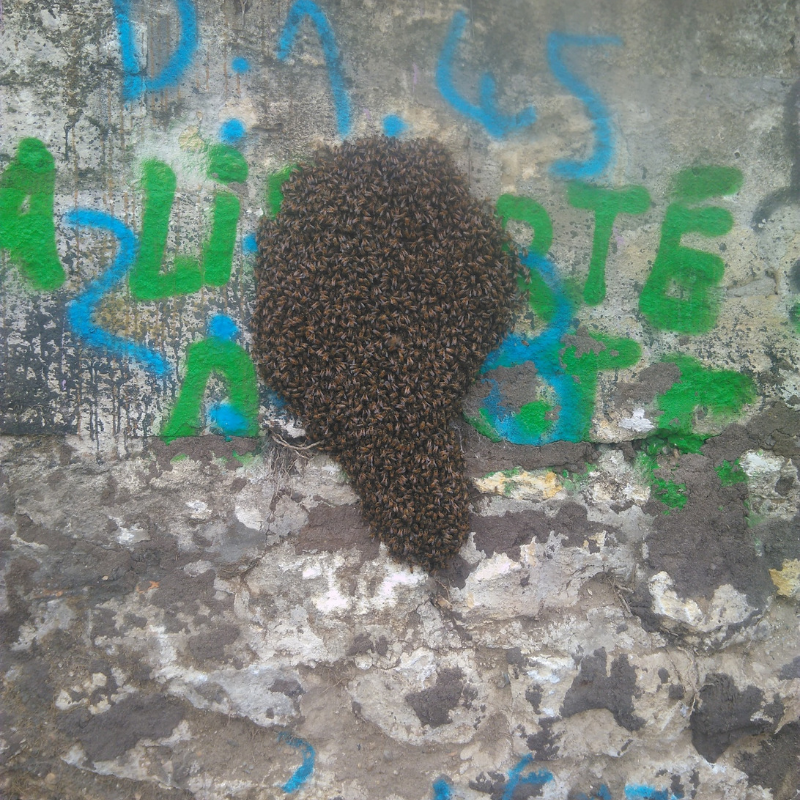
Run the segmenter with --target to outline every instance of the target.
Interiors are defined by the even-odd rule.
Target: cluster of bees
[[[337,458],[360,497],[363,516],[395,557],[430,570],[444,567],[461,546],[469,530],[469,502],[460,442],[452,421],[460,414],[462,399],[487,354],[498,345],[509,326],[519,266],[516,251],[491,210],[473,198],[447,151],[432,140],[399,141],[382,136],[319,151],[311,164],[300,167],[284,185],[282,209],[274,220],[263,218],[258,229],[257,300],[252,322],[256,362],[263,378],[304,422],[308,436]]]

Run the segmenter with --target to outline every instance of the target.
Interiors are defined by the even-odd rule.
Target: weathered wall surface
[[[388,798],[790,799],[798,796],[800,649],[796,601],[800,584],[800,95],[797,4],[790,2],[439,2],[208,0],[14,0],[0,5],[0,417],[3,674],[0,793],[10,798]],[[398,564],[370,537],[345,474],[313,446],[250,367],[256,224],[279,209],[281,175],[322,145],[379,134],[435,138],[451,151],[475,195],[495,206],[524,253],[526,309],[469,394],[459,430],[473,492],[471,537],[448,571],[433,575]]]

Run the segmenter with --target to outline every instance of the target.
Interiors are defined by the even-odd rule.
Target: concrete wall
[[[796,3],[760,0],[504,2],[245,0],[7,0],[0,8],[0,517],[3,564],[4,695],[0,739],[2,795],[17,798],[450,798],[795,798],[798,787],[800,652],[796,607],[800,581],[800,91]],[[477,198],[499,205],[533,275],[527,309],[466,398],[459,429],[472,491],[472,534],[450,569],[432,576],[391,560],[360,519],[357,497],[335,462],[313,449],[275,394],[248,375],[256,224],[277,209],[280,172],[324,146],[383,133],[406,139],[431,136],[448,148]],[[198,390],[189,347],[226,338],[235,342]],[[231,399],[232,384],[258,391],[259,410]]]

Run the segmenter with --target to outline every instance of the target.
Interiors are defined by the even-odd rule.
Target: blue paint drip
[[[257,239],[254,234],[247,234],[242,241],[242,249],[245,254],[250,255],[256,254],[258,250]]]
[[[625,787],[625,795],[628,800],[680,800],[670,794],[669,790],[657,790],[654,788],[641,785],[629,785]]]
[[[537,270],[553,293],[555,301],[555,312],[549,326],[533,339],[525,339],[517,333],[510,333],[497,349],[487,357],[481,369],[481,374],[500,367],[513,367],[532,362],[538,373],[554,390],[560,410],[558,419],[551,430],[540,436],[533,435],[522,428],[514,414],[504,408],[499,387],[495,381],[490,380],[491,392],[482,404],[492,425],[503,438],[515,444],[539,445],[558,440],[581,441],[579,407],[580,397],[572,377],[565,373],[560,361],[561,339],[569,330],[572,323],[574,307],[566,295],[554,265],[549,259],[534,252],[521,257],[521,262],[531,269]]]
[[[233,118],[225,121],[220,128],[219,136],[220,140],[227,144],[234,144],[239,141],[245,136],[246,130],[244,123],[241,120]]]
[[[246,435],[249,428],[249,420],[233,408],[230,404],[225,403],[221,403],[211,407],[208,412],[208,418],[211,426],[220,429],[227,436],[242,436]]]
[[[548,770],[542,770],[530,773],[523,778],[521,775],[522,771],[533,761],[533,756],[529,754],[520,760],[514,768],[509,773],[509,780],[506,785],[505,790],[502,796],[502,800],[512,800],[515,790],[518,785],[524,785],[541,786],[553,780],[553,776]]]
[[[250,63],[248,59],[243,57],[238,57],[233,59],[231,63],[231,67],[234,73],[238,74],[242,74],[248,72],[251,67]]]
[[[279,741],[283,741],[291,746],[303,751],[303,761],[301,765],[286,783],[282,786],[282,790],[286,793],[292,793],[301,787],[308,779],[312,773],[314,768],[315,755],[314,748],[307,742],[286,732],[282,732],[278,737]]]
[[[285,61],[292,50],[299,26],[305,16],[310,17],[317,30],[327,65],[337,120],[337,128],[340,136],[344,137],[350,132],[350,103],[341,69],[339,50],[331,27],[325,15],[312,0],[296,0],[288,13],[284,28],[279,40],[277,55],[278,60]]]
[[[434,800],[451,800],[452,796],[452,792],[451,787],[447,780],[442,777],[433,783],[434,796]]]
[[[437,64],[436,75],[437,87],[444,98],[459,113],[482,124],[492,137],[501,139],[518,130],[529,126],[536,121],[536,111],[532,105],[515,115],[505,115],[499,109],[496,102],[496,83],[490,72],[484,73],[480,80],[480,99],[478,105],[471,103],[459,94],[455,86],[453,75],[453,64],[458,46],[467,23],[467,14],[460,10],[455,12]]]
[[[123,73],[123,100],[130,101],[137,98],[146,92],[157,91],[167,88],[176,84],[190,65],[198,45],[197,9],[191,0],[175,0],[180,22],[180,36],[176,49],[160,73],[150,78],[145,76],[145,70],[140,66],[133,35],[133,26],[131,21],[129,0],[113,0],[115,15],[120,39]]]
[[[408,124],[397,115],[387,115],[383,120],[383,128],[384,132],[387,137],[397,137],[404,133],[408,128]]]
[[[67,308],[67,315],[70,325],[77,337],[93,347],[140,362],[142,366],[159,375],[164,375],[170,371],[168,364],[162,356],[130,340],[111,334],[94,322],[93,317],[103,298],[124,280],[136,257],[138,244],[135,234],[118,219],[105,213],[86,209],[75,209],[64,216],[65,224],[72,227],[89,227],[107,231],[118,239],[118,252],[113,262],[100,277],[90,283],[80,295],[70,302]]]
[[[557,80],[583,103],[594,126],[595,142],[594,152],[586,161],[560,160],[551,165],[550,172],[558,177],[584,180],[597,177],[603,173],[611,162],[614,152],[613,134],[608,112],[600,97],[581,81],[567,68],[562,59],[562,49],[566,46],[588,47],[593,46],[622,45],[622,40],[617,36],[585,36],[553,32],[548,36],[547,55],[550,68]]]
[[[207,326],[208,336],[227,341],[233,341],[239,336],[239,329],[235,322],[228,316],[223,314],[217,314],[211,318]]]

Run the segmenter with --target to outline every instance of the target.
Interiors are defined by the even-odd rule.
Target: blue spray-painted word
[[[518,130],[529,126],[536,121],[536,111],[531,105],[515,115],[505,115],[499,110],[496,100],[496,82],[488,71],[481,76],[479,93],[480,97],[478,105],[470,102],[457,92],[453,77],[453,63],[457,49],[467,23],[467,15],[462,11],[456,11],[454,15],[437,64],[436,75],[437,87],[444,98],[456,111],[482,124],[492,137],[501,139]]]
[[[281,62],[287,59],[293,47],[299,26],[305,16],[309,17],[315,26],[321,43],[328,70],[337,122],[337,128],[340,136],[345,137],[350,131],[350,102],[346,90],[340,62],[340,53],[331,27],[325,15],[312,0],[296,0],[289,12],[278,45],[277,57]]]
[[[141,66],[134,39],[129,0],[113,0],[116,20],[119,34],[124,75],[123,82],[123,97],[125,101],[134,100],[146,92],[163,90],[176,84],[190,65],[198,44],[197,10],[192,0],[175,0],[180,22],[180,36],[178,44],[167,63],[157,75],[146,77],[146,69]]]
[[[164,357],[139,344],[110,333],[98,325],[93,319],[95,313],[103,298],[124,280],[135,259],[138,245],[135,234],[119,220],[105,213],[86,209],[76,209],[66,214],[64,218],[66,224],[72,227],[88,227],[107,231],[118,239],[118,252],[111,266],[97,279],[89,284],[84,291],[68,305],[67,312],[69,322],[77,337],[93,347],[105,350],[111,353],[131,358],[158,375],[165,375],[170,369]]]
[[[562,59],[562,49],[567,46],[591,47],[623,44],[620,38],[612,36],[584,36],[553,32],[548,36],[547,51],[548,63],[556,79],[584,103],[595,130],[595,145],[593,154],[585,161],[561,160],[552,165],[550,170],[555,176],[571,179],[585,179],[598,177],[605,171],[611,162],[614,152],[613,135],[608,113],[600,97],[581,81],[567,68]]]

